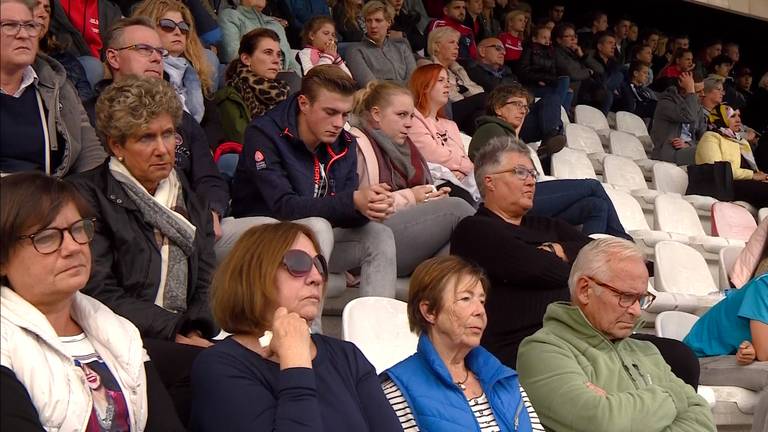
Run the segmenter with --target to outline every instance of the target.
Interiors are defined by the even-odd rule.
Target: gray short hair
[[[601,280],[609,279],[610,268],[609,266],[612,262],[629,258],[637,258],[644,261],[643,252],[632,242],[625,239],[611,237],[594,240],[583,247],[573,263],[568,281],[568,284],[572,300],[575,300],[576,289],[578,280],[583,276],[592,276]]]
[[[499,136],[491,139],[479,149],[474,159],[474,172],[475,178],[481,197],[485,198],[485,185],[483,180],[486,175],[499,168],[502,161],[503,156],[509,153],[515,153],[525,155],[528,159],[532,161],[530,151],[526,144],[517,138],[510,136]]]
[[[708,93],[715,89],[718,86],[723,87],[725,79],[717,75],[710,75],[704,79],[703,82],[704,87],[703,88],[704,93]]]

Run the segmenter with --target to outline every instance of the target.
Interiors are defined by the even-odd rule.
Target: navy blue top
[[[230,337],[205,350],[197,358],[192,369],[192,382],[193,392],[191,426],[192,431],[254,431],[299,432],[308,431],[319,432],[353,431],[357,432],[402,431],[399,421],[381,389],[379,380],[373,367],[359,350],[351,343],[320,335],[311,335],[318,351],[311,368],[291,368],[280,371],[279,364],[263,358]]]

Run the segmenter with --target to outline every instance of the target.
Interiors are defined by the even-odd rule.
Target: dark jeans
[[[476,119],[485,113],[487,97],[487,93],[480,93],[448,104],[450,108],[447,107],[446,114],[456,123],[461,131],[470,136],[474,134],[476,127]]]
[[[598,181],[591,179],[581,179],[577,180],[557,180],[537,182],[533,206],[529,213],[535,215],[562,219],[572,225],[582,225],[582,230],[585,234],[602,233],[632,240],[623,228],[613,205],[602,186]]]
[[[523,123],[520,133],[520,139],[527,143],[530,143],[543,140],[552,136],[562,134],[564,130],[561,117],[560,102],[559,98],[555,95],[547,95],[531,105],[530,110]]]
[[[573,92],[570,91],[570,78],[567,76],[559,76],[556,85],[550,86],[533,88],[533,93],[535,97],[543,98],[547,96],[555,96],[558,98],[559,102],[564,108],[569,109],[573,98]]]
[[[647,334],[635,334],[631,336],[634,339],[648,341],[654,344],[675,375],[686,383],[697,389],[699,384],[700,368],[699,360],[688,346],[681,342],[673,339],[663,338]]]
[[[607,76],[603,82],[605,89],[605,97],[602,108],[603,113],[607,115],[613,105],[615,94],[614,92],[617,91],[623,82],[624,78],[623,74],[619,71],[617,71]]]

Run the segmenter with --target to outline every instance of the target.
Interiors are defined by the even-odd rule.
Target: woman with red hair
[[[429,64],[417,68],[411,76],[409,87],[414,97],[414,120],[409,132],[409,137],[428,163],[433,178],[443,180],[461,188],[453,187],[450,195],[462,197],[476,207],[479,196],[473,175],[474,167],[465,150],[457,124],[445,117],[445,107],[448,102],[450,90],[450,82],[447,71],[441,64]]]

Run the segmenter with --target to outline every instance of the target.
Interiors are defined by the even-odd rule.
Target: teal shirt
[[[768,324],[768,274],[763,274],[740,289],[731,291],[727,297],[714,306],[698,320],[683,342],[689,346],[698,357],[732,355],[736,353],[740,344],[745,340],[752,341],[750,329],[750,321],[754,320]]]

